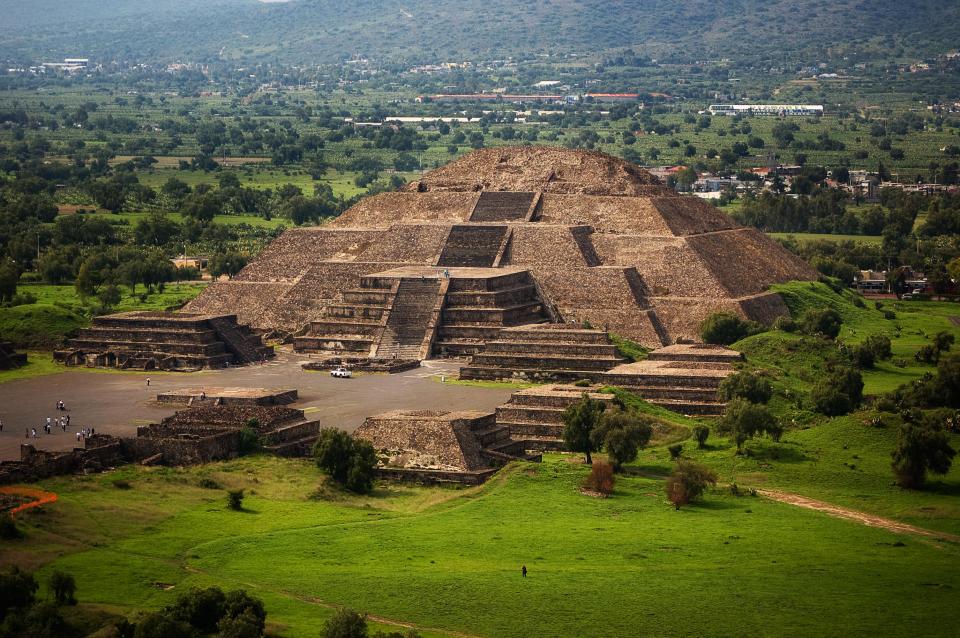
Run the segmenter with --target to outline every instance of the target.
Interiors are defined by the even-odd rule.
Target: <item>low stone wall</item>
[[[413,483],[426,485],[447,484],[453,483],[465,485],[481,485],[496,473],[498,468],[492,468],[487,470],[472,472],[445,471],[443,470],[378,467],[375,475],[380,479],[408,483]]]
[[[420,367],[420,361],[415,359],[386,359],[351,357],[334,357],[332,358],[302,364],[302,369],[313,371],[328,371],[336,367],[345,367],[353,371],[368,372],[397,373]]]
[[[83,472],[98,472],[111,467],[124,464],[127,460],[120,439],[102,435],[87,438],[87,448],[77,448],[68,452],[49,452],[35,449],[31,444],[21,444],[21,459],[17,461],[0,462],[0,484],[35,482],[48,477]]]

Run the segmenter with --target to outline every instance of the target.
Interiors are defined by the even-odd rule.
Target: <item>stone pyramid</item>
[[[773,283],[817,278],[814,269],[757,230],[740,226],[708,202],[678,194],[639,167],[602,153],[536,146],[487,148],[469,154],[396,191],[368,197],[326,225],[288,230],[232,280],[214,283],[185,309],[190,312],[237,314],[241,322],[257,328],[303,334],[298,349],[423,358],[438,354],[468,354],[502,327],[541,322],[586,322],[654,348],[695,337],[699,323],[712,312],[729,311],[765,323],[787,312],[782,299],[766,289]]]

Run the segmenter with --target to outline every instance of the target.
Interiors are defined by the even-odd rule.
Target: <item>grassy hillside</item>
[[[466,490],[389,486],[370,497],[351,497],[317,486],[321,477],[308,461],[255,458],[181,470],[131,467],[110,474],[48,480],[42,486],[57,492],[61,500],[46,511],[24,515],[27,540],[0,545],[0,561],[44,566],[40,577],[57,567],[76,575],[80,600],[123,612],[162,606],[190,585],[243,586],[266,601],[271,623],[283,637],[315,636],[318,625],[333,612],[327,605],[347,605],[381,616],[431,629],[426,636],[455,631],[484,636],[665,635],[888,634],[891,626],[910,626],[912,635],[938,636],[960,619],[951,593],[959,586],[956,547],[922,542],[754,497],[736,497],[722,489],[708,495],[704,504],[677,512],[664,501],[662,480],[637,476],[620,478],[613,498],[600,500],[581,495],[576,487],[587,470],[575,459],[550,455],[542,465],[514,465],[483,488]],[[201,477],[249,490],[244,513],[227,511],[223,491],[197,488]],[[940,623],[921,622],[932,605],[939,610]],[[133,487],[122,491],[112,485],[119,478]],[[520,565],[530,568],[529,578],[520,578]],[[663,448],[651,452],[663,466]]]

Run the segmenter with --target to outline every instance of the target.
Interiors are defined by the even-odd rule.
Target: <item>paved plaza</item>
[[[94,428],[99,433],[134,436],[137,426],[158,421],[184,406],[157,403],[157,393],[204,385],[224,387],[297,388],[300,398],[290,406],[305,410],[308,417],[351,432],[368,416],[392,410],[491,410],[510,399],[511,390],[439,383],[439,376],[456,376],[459,363],[448,361],[425,361],[420,368],[397,374],[360,374],[351,379],[334,379],[326,372],[303,372],[299,366],[309,358],[288,352],[278,352],[278,356],[266,364],[194,373],[159,373],[96,371],[64,368],[62,373],[0,384],[0,417],[4,426],[0,438],[0,460],[18,459],[20,444],[29,440],[40,450],[67,450],[77,445],[76,433],[83,428]],[[47,417],[55,418],[70,414],[71,422],[65,433],[57,427],[49,436],[42,429]],[[38,438],[25,439],[25,429],[36,428]],[[65,403],[68,412],[56,411],[57,400]]]

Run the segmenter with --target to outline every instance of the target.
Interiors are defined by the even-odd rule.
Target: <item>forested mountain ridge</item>
[[[81,54],[102,61],[118,59],[147,62],[241,60],[310,64],[332,63],[355,56],[404,63],[489,59],[540,54],[591,53],[599,50],[632,47],[638,54],[679,61],[724,57],[773,64],[813,63],[827,55],[861,55],[870,50],[911,55],[944,52],[960,42],[960,4],[918,0],[869,2],[864,0],[691,0],[680,3],[663,0],[547,0],[519,3],[508,0],[292,0],[288,2],[262,2],[258,0],[153,0],[75,0],[67,4],[56,0],[0,0],[0,56],[19,63]]]

